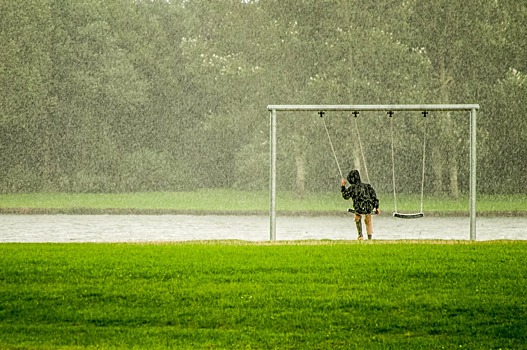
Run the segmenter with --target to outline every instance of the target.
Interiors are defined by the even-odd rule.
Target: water
[[[173,215],[0,215],[0,242],[143,242],[166,241],[223,240],[269,241],[269,218],[265,216],[211,216]],[[446,218],[428,217],[413,220],[397,219],[390,216],[374,217],[374,238],[385,240],[422,239],[469,240],[469,218]],[[277,240],[343,240],[356,239],[356,231],[352,217],[277,217]],[[527,217],[477,218],[477,240],[527,240]]]

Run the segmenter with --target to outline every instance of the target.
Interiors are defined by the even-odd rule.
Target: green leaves
[[[1,3],[0,102],[0,178],[10,177],[0,188],[2,192],[24,190],[10,186],[21,169],[31,169],[31,191],[81,190],[70,185],[76,177],[108,179],[107,191],[119,191],[124,187],[119,172],[125,160],[140,152],[157,157],[169,154],[175,159],[170,168],[181,177],[177,182],[187,189],[194,188],[193,178],[208,176],[220,179],[218,185],[224,187],[241,186],[251,158],[248,150],[255,150],[265,143],[268,128],[265,108],[266,104],[345,103],[480,103],[482,119],[491,122],[478,124],[482,137],[491,132],[501,106],[496,97],[504,95],[504,105],[514,105],[511,95],[521,102],[521,85],[507,84],[507,93],[501,91],[510,71],[525,75],[525,4],[515,1],[466,1],[461,4],[444,1],[321,1],[307,0],[293,4],[274,0],[258,1],[126,1],[102,2],[91,0],[75,3],[60,0],[5,2]],[[310,146],[324,142],[324,133],[317,134],[317,125],[303,116],[286,138],[290,141],[284,156],[293,165],[287,176],[301,174],[304,169],[327,168],[323,152],[305,158]],[[456,183],[463,175],[463,152],[451,157],[435,156],[431,159],[449,171],[434,170],[439,183]],[[437,132],[437,143],[446,143],[460,125],[451,122],[444,130]],[[308,178],[296,181],[314,189],[324,187],[324,179]],[[364,129],[364,139],[378,137],[375,123]],[[481,153],[497,159],[500,153],[487,146]],[[520,102],[518,107],[505,108],[515,115],[525,112]],[[521,182],[521,171],[513,164],[514,182]],[[192,171],[177,172],[175,168],[186,162]],[[492,164],[483,163],[480,171],[492,173]],[[501,132],[493,142],[504,142],[508,137]],[[446,186],[436,185],[438,192],[445,192]],[[518,148],[522,141],[520,137],[511,147]],[[354,154],[348,162],[358,163]]]

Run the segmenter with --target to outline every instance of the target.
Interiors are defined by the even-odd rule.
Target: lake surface
[[[265,216],[165,215],[0,215],[0,242],[142,242],[165,241],[223,240],[269,241],[269,218]],[[427,217],[412,220],[398,219],[387,215],[374,218],[374,239],[388,240],[421,239],[469,240],[469,219],[456,217]],[[304,217],[278,216],[277,221],[277,240],[343,240],[356,239],[356,230],[352,216],[346,217]],[[477,240],[527,240],[527,217],[502,217],[490,218],[477,218]]]

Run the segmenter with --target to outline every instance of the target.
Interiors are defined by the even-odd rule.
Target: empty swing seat
[[[408,219],[415,219],[424,217],[424,215],[422,212],[418,213],[406,214],[395,212],[394,211],[393,216],[397,218]]]

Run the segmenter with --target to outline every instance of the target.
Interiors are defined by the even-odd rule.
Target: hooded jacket
[[[358,170],[351,170],[347,177],[347,179],[350,184],[348,188],[342,186],[341,190],[343,198],[347,200],[352,199],[354,209],[357,214],[371,214],[374,209],[378,209],[379,205],[379,201],[373,188],[370,184],[364,183],[361,180]]]

